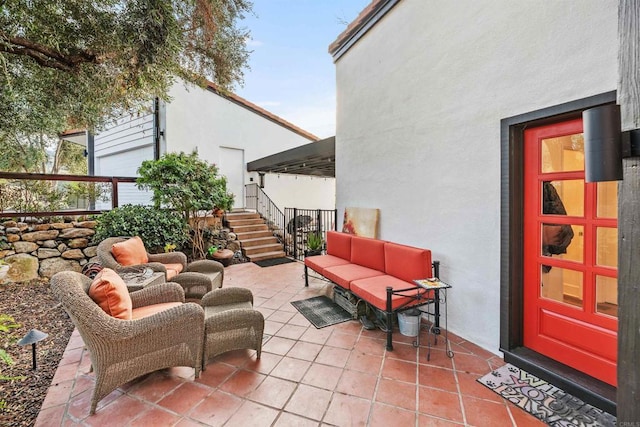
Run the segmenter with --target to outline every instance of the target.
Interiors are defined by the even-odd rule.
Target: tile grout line
[[[453,373],[455,379],[457,392],[463,420],[462,420],[464,425],[467,426],[469,425],[467,420],[465,406],[464,408],[464,403],[462,397],[462,393],[458,376],[457,367],[456,369],[455,355],[451,360],[452,363]]]

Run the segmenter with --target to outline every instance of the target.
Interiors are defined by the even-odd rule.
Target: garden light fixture
[[[48,334],[43,332],[36,329],[31,329],[17,344],[22,346],[30,344],[32,345],[32,362],[33,370],[37,370],[36,351],[36,344],[41,341],[47,338]]]

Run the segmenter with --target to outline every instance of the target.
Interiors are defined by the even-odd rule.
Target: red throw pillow
[[[146,250],[140,237],[136,236],[136,237],[131,238],[113,245],[111,251],[115,258],[121,265],[128,266],[148,263],[148,258]]]
[[[89,289],[89,295],[107,314],[119,319],[128,320],[132,320],[132,302],[126,285],[121,277],[114,271],[108,268],[103,268],[96,276]]]

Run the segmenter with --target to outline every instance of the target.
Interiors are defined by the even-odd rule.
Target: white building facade
[[[119,119],[116,125],[94,136],[95,176],[135,176],[142,161],[156,158],[167,152],[197,152],[200,158],[217,165],[221,174],[227,177],[229,191],[235,195],[234,208],[244,208],[244,185],[258,181],[258,174],[247,172],[246,164],[251,161],[318,140],[315,136],[236,95],[222,92],[212,83],[206,89],[177,82],[170,91],[171,101],[167,103],[160,101],[150,105],[148,112],[135,116],[127,116]],[[281,208],[292,207],[333,209],[335,203],[335,179],[320,180],[304,176],[281,178],[267,179],[264,190]],[[119,193],[119,204],[132,203],[149,203],[149,195],[143,195],[131,184],[122,184]]]
[[[598,104],[614,102],[617,79],[617,2],[611,0],[549,1],[492,1],[379,0],[373,2],[330,47],[337,73],[336,190],[338,218],[346,207],[380,208],[379,238],[433,250],[433,258],[441,261],[440,277],[454,287],[449,291],[448,329],[498,355],[508,342],[524,339],[515,330],[527,323],[527,314],[514,315],[511,311],[526,311],[527,297],[514,295],[513,277],[520,277],[524,267],[509,261],[527,256],[526,237],[523,242],[522,211],[516,219],[512,213],[523,200],[522,169],[529,161],[517,146],[519,139],[514,137],[515,127],[559,122],[561,117],[578,120],[580,110]],[[583,225],[572,225],[575,235],[582,237]],[[585,281],[581,296],[590,295]],[[552,178],[554,183],[564,181],[559,175]],[[576,215],[575,224],[583,224]],[[544,272],[537,277],[547,280]]]

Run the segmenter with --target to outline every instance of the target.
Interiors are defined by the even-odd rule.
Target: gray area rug
[[[290,302],[294,307],[318,329],[328,326],[347,321],[352,319],[350,313],[345,310],[325,295],[302,300]]]
[[[478,381],[496,393],[542,421],[553,427],[568,426],[597,426],[612,427],[616,425],[616,417],[582,401],[549,383],[510,364],[506,365],[478,379]]]

